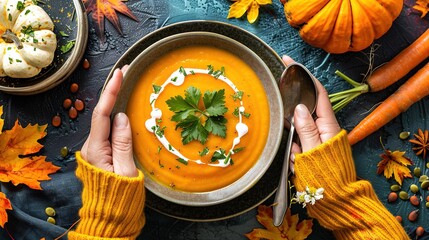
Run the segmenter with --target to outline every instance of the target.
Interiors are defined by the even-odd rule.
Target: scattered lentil
[[[395,217],[399,223],[402,223],[402,217],[398,215],[396,216]]]
[[[421,175],[421,171],[420,167],[415,167],[413,171],[415,177],[420,177]]]
[[[418,217],[419,213],[419,210],[417,209],[412,211],[411,211],[408,216],[408,220],[412,222],[416,221]]]
[[[47,207],[45,210],[45,212],[48,216],[53,217],[57,214],[56,213],[55,209],[51,207]]]
[[[397,200],[398,196],[399,195],[395,192],[390,192],[388,196],[388,202],[395,202]]]
[[[410,135],[410,132],[406,131],[404,131],[399,134],[399,138],[403,140],[407,139]]]
[[[52,217],[48,217],[47,219],[47,223],[48,222],[52,224],[56,224],[56,220]]]
[[[78,113],[76,109],[73,107],[72,106],[69,110],[69,116],[72,120],[73,119],[77,118]]]
[[[89,69],[90,68],[90,64],[89,60],[85,58],[83,61],[82,65],[84,69]]]
[[[60,126],[62,121],[60,116],[59,115],[55,115],[52,119],[52,124],[54,127],[58,127]]]
[[[411,192],[415,193],[419,192],[419,187],[415,184],[411,184],[410,187]]]
[[[419,177],[419,181],[420,183],[424,182],[424,181],[429,179],[427,175],[423,175]]]
[[[68,155],[69,151],[67,147],[65,146],[61,148],[60,153],[62,157],[66,157]]]
[[[76,110],[81,111],[84,109],[84,102],[82,100],[78,99],[76,99],[74,103],[74,108],[75,106]]]
[[[427,207],[425,208],[429,208],[429,202],[426,202],[425,206]]]
[[[409,198],[409,196],[407,192],[403,191],[402,190],[399,194],[399,198],[403,200],[408,200]]]
[[[419,206],[420,202],[420,199],[415,195],[414,195],[410,197],[410,203],[414,206]]]
[[[421,188],[424,189],[428,189],[429,185],[429,180],[426,180],[421,183]]]
[[[72,105],[72,100],[68,98],[64,100],[63,103],[63,107],[68,110]]]
[[[401,188],[401,186],[396,184],[393,185],[392,184],[390,188],[392,192],[393,190],[395,192],[400,190]]]
[[[70,90],[72,93],[76,93],[78,91],[79,87],[80,86],[76,83],[72,83],[70,87]]]

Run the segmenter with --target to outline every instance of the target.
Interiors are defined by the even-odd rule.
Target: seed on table
[[[63,101],[63,106],[65,109],[69,109],[72,105],[72,100],[68,98]]]
[[[408,193],[404,191],[401,191],[399,194],[399,198],[403,200],[408,200],[409,198]]]
[[[397,200],[398,196],[399,195],[395,192],[390,192],[388,196],[388,202],[395,202]]]
[[[427,189],[429,186],[429,180],[426,180],[421,183],[421,188],[423,189]]]
[[[60,153],[62,157],[66,157],[67,156],[69,152],[67,147],[65,146],[61,148]]]
[[[427,175],[421,175],[419,178],[419,182],[422,183],[424,181],[429,179]]]
[[[52,119],[52,124],[54,127],[58,127],[60,126],[62,121],[60,116],[59,115],[55,115]]]
[[[395,184],[390,187],[391,191],[394,191],[395,192],[400,190],[401,188],[399,185]]]
[[[416,236],[422,236],[425,232],[424,228],[422,226],[418,226],[416,229]]]
[[[425,206],[427,207],[425,208],[429,208],[429,202],[426,202]]]
[[[409,221],[413,222],[417,220],[419,214],[419,210],[417,209],[418,210],[414,210],[409,213],[408,218]]]
[[[420,177],[421,175],[421,171],[420,167],[415,167],[413,171],[414,172],[414,176],[416,177]]]
[[[48,217],[47,219],[47,223],[48,222],[52,224],[56,224],[56,220],[52,217]]]
[[[395,217],[399,223],[402,223],[402,217],[398,215],[396,216]]]
[[[426,201],[429,202],[429,194],[426,198]]]
[[[427,163],[426,164],[426,168],[429,168],[429,162]]]
[[[414,195],[410,197],[410,203],[415,206],[419,206],[420,202],[420,199],[416,196]]]
[[[72,106],[69,110],[69,116],[72,120],[73,119],[77,118],[78,113],[76,109],[73,107]]]
[[[410,185],[410,189],[413,193],[417,193],[419,191],[419,187],[415,184],[411,184],[413,185]]]
[[[410,132],[406,131],[404,131],[399,134],[399,138],[403,140],[407,139],[410,135]]]
[[[48,216],[53,217],[57,214],[56,213],[55,209],[51,207],[47,207],[45,210],[45,212]]]
[[[90,65],[90,64],[89,60],[85,58],[83,61],[82,65],[84,69],[89,69]]]
[[[84,102],[82,100],[78,99],[76,99],[74,103],[74,108],[75,106],[76,110],[81,111],[84,109]]]
[[[76,93],[78,91],[79,87],[80,86],[76,83],[72,83],[70,87],[70,90],[72,93]]]

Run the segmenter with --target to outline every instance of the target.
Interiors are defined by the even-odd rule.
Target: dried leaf
[[[5,182],[11,181],[14,185],[24,184],[33,189],[41,189],[39,181],[50,179],[49,174],[56,172],[60,168],[45,160],[46,156],[35,156],[43,146],[37,141],[46,136],[46,129],[47,125],[32,125],[30,124],[24,128],[16,121],[14,127],[10,130],[3,131],[0,135],[0,181]]]
[[[413,143],[415,147],[411,148],[415,151],[416,151],[416,155],[422,155],[424,160],[425,158],[426,160],[426,154],[429,150],[429,131],[427,130],[424,131],[424,132],[420,129],[418,129],[418,134],[414,134],[415,139],[412,139],[408,141],[412,143]]]
[[[417,0],[415,6],[414,4],[413,8],[421,12],[421,18],[426,17],[424,16],[428,13],[429,9],[429,0]]]
[[[262,205],[258,206],[258,211],[257,220],[267,229],[255,229],[251,232],[245,235],[248,239],[255,240],[263,239],[274,240],[279,240],[283,239],[292,240],[299,240],[306,239],[311,233],[313,224],[312,219],[299,222],[299,218],[298,214],[294,215],[291,215],[291,210],[288,208],[281,226],[277,227],[273,226],[273,217],[272,208]]]
[[[0,225],[3,229],[5,223],[8,222],[8,216],[6,210],[12,210],[11,202],[6,197],[4,193],[0,192]]]
[[[133,14],[131,10],[125,5],[124,0],[82,0],[84,4],[87,14],[92,13],[92,18],[96,26],[96,32],[103,44],[106,40],[104,30],[105,32],[105,26],[104,19],[105,17],[113,24],[116,29],[121,35],[123,34],[121,25],[118,16],[116,12],[117,11],[136,21],[138,21],[137,17]]]
[[[236,2],[231,5],[227,18],[241,18],[247,11],[247,19],[249,23],[253,23],[257,20],[259,13],[259,7],[262,5],[272,4],[272,0],[237,0]]]
[[[406,157],[404,152],[396,151],[392,152],[389,150],[385,150],[384,154],[379,155],[382,159],[377,166],[377,174],[383,173],[387,180],[393,176],[396,181],[397,181],[399,185],[402,185],[403,179],[412,177],[411,170],[407,167],[413,164],[412,160]]]

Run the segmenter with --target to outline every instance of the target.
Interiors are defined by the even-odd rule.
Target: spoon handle
[[[285,214],[289,204],[289,190],[288,181],[289,165],[291,149],[293,140],[293,136],[295,131],[293,120],[292,119],[290,129],[287,140],[285,153],[282,170],[279,184],[276,193],[274,201],[273,210],[273,224],[277,227],[281,225],[283,221]]]

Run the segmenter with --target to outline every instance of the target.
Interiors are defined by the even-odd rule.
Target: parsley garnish
[[[26,35],[28,35],[32,37],[34,37],[34,28],[33,30],[32,26],[22,26],[21,32]]]
[[[8,16],[8,20],[11,21],[12,21],[12,16],[9,12]]]
[[[181,136],[183,144],[186,144],[194,140],[197,140],[203,144],[207,141],[207,138],[210,133],[224,138],[226,135],[226,124],[227,120],[223,115],[229,110],[225,106],[225,90],[223,89],[216,91],[206,91],[202,99],[203,101],[204,108],[200,109],[199,104],[202,95],[199,89],[192,86],[185,91],[185,98],[179,95],[171,98],[166,101],[169,109],[175,113],[171,119],[173,121],[177,122],[176,128],[182,128]]]
[[[187,74],[184,68],[181,66],[179,69],[179,73],[183,74],[186,78]]]
[[[217,79],[218,78],[223,75],[225,75],[225,69],[222,65],[221,70],[214,70],[214,69],[212,65],[208,65],[208,74],[212,75],[213,76]]]
[[[18,1],[17,4],[17,10],[22,11],[25,7],[23,2],[22,1]]]
[[[186,159],[181,158],[177,158],[176,160],[185,165],[188,165],[188,161],[184,160]]]
[[[206,147],[201,151],[199,151],[199,156],[204,156],[208,154],[209,153],[209,149]]]
[[[154,93],[157,94],[161,91],[162,87],[154,84],[152,85],[153,87]]]
[[[59,34],[63,37],[67,37],[70,36],[63,31],[59,31]]]
[[[61,46],[60,50],[62,54],[69,52],[74,46],[75,44],[75,40],[70,40],[72,41],[69,41],[64,45]]]
[[[236,92],[232,95],[231,95],[234,101],[238,100],[237,99],[241,101],[244,93],[243,91],[238,91]]]
[[[172,78],[171,79],[172,82],[176,82],[177,80],[177,76]]]
[[[220,150],[215,151],[211,159],[211,162],[215,162],[219,160],[226,159],[227,156],[225,154],[225,150],[221,148],[220,149]]]
[[[244,147],[241,147],[233,149],[233,152],[236,153],[240,152],[246,148]]]
[[[232,113],[235,117],[239,117],[239,107],[237,107],[233,110],[235,111]],[[250,113],[242,112],[242,114],[244,117],[248,119],[251,115]]]

